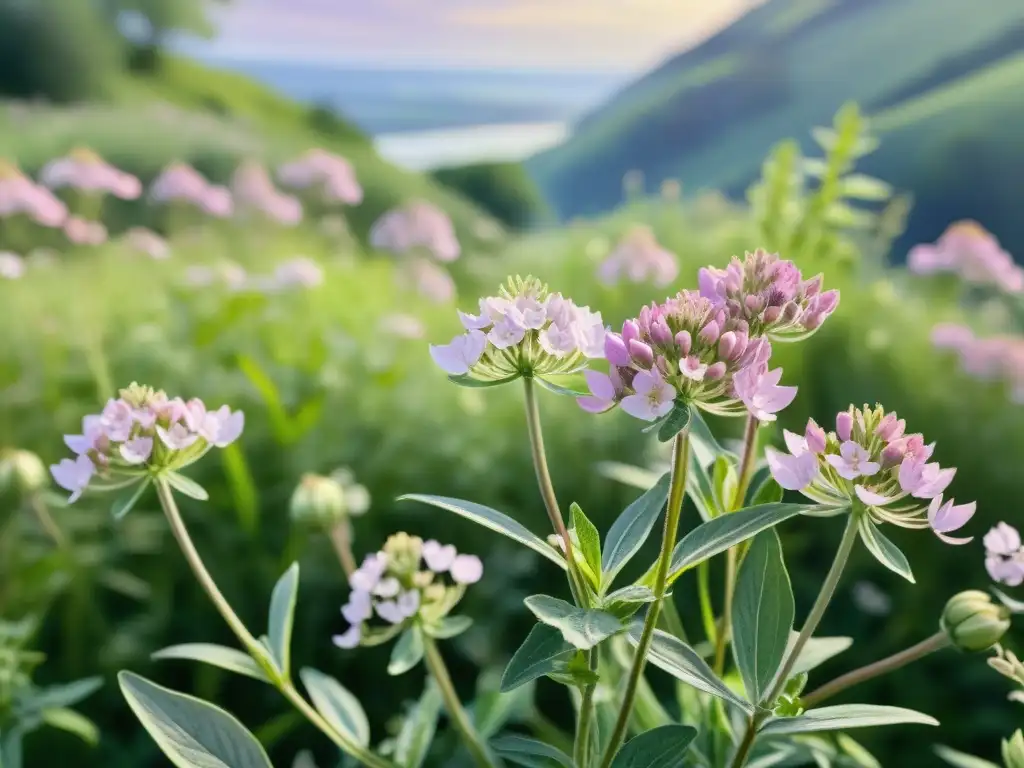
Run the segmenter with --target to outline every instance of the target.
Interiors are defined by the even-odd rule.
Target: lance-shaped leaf
[[[574,652],[573,646],[566,642],[559,630],[546,624],[537,624],[531,630],[524,642],[512,657],[501,678],[500,687],[501,692],[507,692],[552,672],[559,668],[559,662],[565,662]]]
[[[299,563],[293,563],[279,579],[272,592],[269,613],[268,628],[269,646],[279,669],[287,678],[290,670],[290,647],[299,580]]]
[[[668,442],[672,440],[683,430],[687,427],[691,419],[691,407],[687,404],[678,400],[673,409],[664,420],[659,423],[657,436],[660,442]]]
[[[465,375],[451,375],[448,377],[451,382],[463,387],[472,388],[488,388],[497,386],[512,382],[521,377],[521,374],[515,373],[513,375],[499,379],[480,379]]]
[[[600,534],[595,526],[586,516],[577,503],[573,502],[570,507],[572,526],[575,533],[579,549],[587,569],[595,581],[595,589],[600,587],[602,563]]]
[[[665,473],[656,484],[629,505],[613,524],[606,537],[602,555],[603,580],[605,585],[610,585],[621,570],[636,553],[647,539],[667,500],[670,481],[670,473]]]
[[[395,676],[403,674],[417,665],[423,658],[425,650],[422,637],[417,627],[409,627],[403,633],[393,648],[387,668],[389,674]]]
[[[937,755],[955,768],[1002,768],[997,764],[977,757],[942,745],[935,745],[934,750]]]
[[[906,557],[896,545],[881,533],[877,526],[864,515],[859,522],[860,536],[866,547],[879,562],[889,569],[911,582],[916,583],[909,563]]]
[[[317,711],[336,729],[345,734],[361,746],[366,747],[370,742],[370,727],[365,713],[357,698],[332,677],[311,668],[303,668],[300,672],[301,679]]]
[[[265,672],[251,656],[239,650],[214,644],[202,643],[189,643],[167,647],[152,654],[151,658],[156,660],[175,659],[198,661],[265,682],[271,682]]]
[[[272,764],[260,743],[234,716],[214,705],[196,698],[160,686],[130,672],[121,672],[118,676],[121,689],[129,705],[147,731],[170,761],[179,768],[272,768]]]
[[[403,768],[420,768],[424,761],[435,734],[442,705],[442,698],[438,688],[432,679],[428,679],[425,690],[416,704],[406,716],[396,739],[394,757],[396,763]]]
[[[691,756],[686,754],[687,748],[697,735],[697,729],[685,725],[671,724],[651,729],[634,737],[621,747],[615,756],[611,768],[683,768],[691,763]]]
[[[783,661],[795,614],[795,605],[789,577],[784,564],[781,544],[775,531],[767,530],[755,537],[741,567],[737,582],[732,614],[733,632],[733,653],[749,699],[759,703],[768,691]]]
[[[823,731],[844,730],[855,728],[902,724],[917,724],[937,726],[939,722],[930,716],[905,708],[877,705],[848,704],[824,707],[810,710],[799,716],[786,718],[776,718],[768,721],[760,730],[761,734],[777,736]]]
[[[660,630],[655,630],[648,658],[651,663],[692,687],[722,699],[751,714],[754,710],[751,704],[732,691],[721,679],[717,677],[711,668],[695,650],[677,638]],[[634,646],[638,645],[643,627],[637,622],[630,629],[628,636]]]
[[[625,629],[619,619],[606,611],[579,608],[563,600],[546,595],[535,595],[525,598],[524,603],[540,621],[558,629],[566,641],[575,647],[584,650],[590,649],[603,640]]]
[[[195,481],[180,473],[173,471],[168,471],[159,476],[164,480],[173,488],[183,494],[191,498],[201,501],[206,501],[209,497],[207,491]]]
[[[485,527],[502,534],[532,549],[564,569],[568,568],[565,559],[552,548],[547,542],[531,532],[521,524],[510,517],[498,511],[479,504],[447,497],[415,494],[409,494],[399,497],[399,501],[409,500],[423,503],[453,512]]]
[[[518,735],[510,734],[490,740],[490,747],[497,756],[509,762],[528,768],[574,768],[574,764],[571,758],[563,752],[555,747],[538,740]]]

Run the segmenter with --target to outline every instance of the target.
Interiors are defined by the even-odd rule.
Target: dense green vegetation
[[[520,163],[479,163],[465,166],[435,169],[430,175],[440,183],[455,190],[476,203],[502,223],[516,229],[524,229],[531,225],[541,224],[550,211],[535,182],[528,175]]]

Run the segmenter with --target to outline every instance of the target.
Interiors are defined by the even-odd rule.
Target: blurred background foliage
[[[383,162],[358,129],[322,106],[298,105],[243,77],[166,55],[160,47],[170,31],[205,32],[204,6],[198,0],[0,0],[0,92],[19,100],[0,107],[0,152],[34,174],[48,160],[82,144],[148,182],[173,159],[189,162],[224,183],[240,160],[253,157],[273,165],[316,145],[345,155],[365,188],[365,201],[345,214],[352,237],[337,240],[311,224],[288,230],[210,223],[197,232],[170,233],[174,257],[151,262],[114,245],[70,254],[49,266],[42,261],[20,281],[0,281],[0,443],[36,452],[49,463],[65,455],[60,436],[77,430],[81,417],[132,380],[246,411],[246,430],[240,445],[195,467],[210,502],[181,504],[209,566],[242,618],[258,625],[280,572],[297,557],[303,568],[294,657],[342,679],[368,710],[376,736],[386,734],[387,718],[423,689],[420,673],[384,680],[387,650],[368,648],[357,655],[336,650],[329,637],[344,626],[338,611],[347,590],[327,539],[288,520],[288,500],[302,473],[349,467],[373,497],[371,512],[355,522],[357,553],[373,551],[394,529],[441,537],[486,560],[484,582],[468,592],[465,612],[479,620],[454,643],[452,666],[461,692],[469,699],[479,675],[499,671],[533,622],[521,598],[537,590],[551,591],[559,578],[535,557],[457,518],[396,501],[406,491],[462,497],[498,508],[544,532],[545,516],[534,486],[518,388],[457,389],[430,363],[426,342],[447,340],[458,329],[451,304],[430,304],[395,281],[396,263],[367,247],[367,230],[384,211],[412,197],[439,204],[453,219],[465,256],[452,266],[458,305],[469,310],[509,273],[535,274],[617,325],[659,294],[648,285],[603,286],[594,279],[598,262],[634,222],[651,226],[659,242],[680,256],[679,286],[694,286],[698,268],[765,245],[797,261],[807,275],[823,271],[829,286],[842,290],[840,309],[811,341],[779,348],[775,356],[801,394],[779,427],[799,429],[810,415],[826,425],[850,403],[881,402],[938,444],[936,459],[957,468],[957,499],[978,499],[977,534],[999,521],[1019,519],[1024,411],[1010,403],[1002,385],[970,378],[932,347],[928,337],[935,322],[968,322],[980,331],[999,331],[1000,316],[968,314],[945,287],[887,265],[901,256],[911,187],[929,222],[970,216],[1019,223],[1020,131],[1012,112],[983,118],[1018,141],[996,143],[968,128],[938,135],[891,111],[924,110],[932,87],[953,101],[964,69],[1020,67],[1018,29],[993,16],[963,31],[971,40],[1003,30],[1002,59],[971,56],[910,87],[893,81],[888,96],[874,85],[853,95],[886,104],[878,153],[860,112],[843,110],[828,132],[777,143],[758,110],[774,109],[779,97],[803,103],[777,77],[816,29],[794,18],[764,28],[765,39],[744,62],[687,54],[704,68],[700,83],[690,68],[687,113],[707,121],[707,143],[685,147],[687,158],[668,164],[637,131],[653,129],[650,114],[598,161],[537,159],[542,192],[516,163],[441,170],[425,176]],[[100,674],[108,684],[79,707],[101,727],[95,749],[62,734],[26,740],[26,765],[162,766],[163,761],[111,682],[116,669],[127,667],[221,704],[258,733],[279,766],[304,748],[330,766],[331,750],[268,690],[208,667],[148,660],[150,653],[173,642],[232,642],[228,631],[195,586],[150,497],[116,524],[110,519],[106,499],[88,497],[66,509],[48,495],[43,502],[66,540],[54,544],[25,499],[4,498],[0,520],[0,617],[44,616],[35,645],[49,657],[36,678],[44,684]],[[919,583],[909,586],[862,553],[853,559],[823,633],[857,637],[855,646],[820,669],[821,679],[887,654],[932,633],[946,599],[961,589],[987,584],[978,548],[948,548],[929,535],[894,530]],[[1002,684],[980,660],[949,652],[859,688],[848,699],[921,708],[944,723],[936,739],[957,748],[994,758],[997,742],[1015,726]],[[565,506],[573,500],[605,528],[638,492],[600,475],[594,466],[607,459],[637,464],[659,461],[658,449],[622,414],[584,415],[570,399],[548,396],[541,403],[555,485]],[[228,258],[257,273],[301,252],[320,261],[327,280],[306,294],[233,295],[225,287],[187,285],[182,276],[191,264],[215,266]],[[798,520],[782,527],[799,612],[807,611],[839,534],[833,520]],[[648,195],[634,188],[613,212],[510,236],[509,230],[547,223],[552,210],[567,215],[602,210],[619,201],[624,172],[640,168],[648,185],[677,176],[697,185],[747,192],[742,203],[716,193]],[[886,765],[934,765],[919,730],[879,729],[862,740]],[[740,164],[724,162],[704,99],[733,106],[718,117],[761,131]],[[542,680],[525,717],[534,727],[567,726],[563,690]],[[119,202],[106,212],[114,234],[137,224],[160,225],[144,202]],[[962,23],[963,3],[929,3],[912,18]],[[413,315],[425,325],[424,339],[405,338],[388,329],[393,314]],[[863,168],[884,180],[858,192],[842,181]],[[755,65],[761,74],[757,100],[743,90],[740,74]],[[697,624],[697,607],[685,601],[689,584],[675,590],[684,620]],[[832,112],[817,108],[800,112],[805,127],[829,121]],[[599,114],[583,125],[575,142],[598,141]],[[741,89],[729,99],[706,92],[714,84]],[[126,10],[137,12],[130,28],[113,23]],[[1010,70],[977,72],[974,77],[1010,77]],[[563,182],[577,164],[586,169],[573,183]],[[676,104],[659,91],[651,104]],[[927,173],[908,184],[908,167]],[[656,673],[652,678],[660,692],[671,689]],[[582,189],[609,205],[593,207]],[[739,424],[713,425],[734,436]]]

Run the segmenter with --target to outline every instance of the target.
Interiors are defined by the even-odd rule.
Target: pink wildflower
[[[385,213],[372,227],[370,233],[370,243],[375,248],[402,255],[418,252],[425,252],[440,262],[451,262],[459,257],[461,250],[450,218],[438,207],[423,201],[415,201]]]

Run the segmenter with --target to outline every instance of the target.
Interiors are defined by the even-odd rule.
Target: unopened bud
[[[621,366],[627,366],[631,364],[631,360],[624,341],[621,337],[615,334],[610,333],[605,336],[605,356],[612,365]]]
[[[987,593],[975,590],[969,590],[956,595],[948,601],[942,615],[941,625],[953,644],[961,650],[969,652],[983,651],[997,644],[1003,637],[1010,627],[1009,610],[1004,606],[995,604]]]
[[[640,366],[646,368],[650,368],[654,362],[654,356],[652,348],[644,342],[633,339],[628,342],[628,347],[631,358]]]
[[[725,375],[727,371],[727,367],[725,363],[720,361],[709,366],[705,373],[705,377],[707,380],[716,381],[722,379]]]
[[[836,433],[839,440],[846,441],[850,439],[852,431],[853,422],[853,418],[851,413],[845,411],[838,414],[836,420]]]
[[[46,486],[48,477],[45,465],[37,455],[29,451],[16,449],[5,449],[0,452],[0,493],[11,492],[25,494],[31,494]]]
[[[676,344],[680,350],[680,354],[684,357],[690,354],[692,346],[692,339],[690,333],[684,330],[676,334],[675,339]]]
[[[672,344],[672,334],[670,329],[666,322],[662,317],[651,324],[650,333],[650,338],[657,346],[662,347]]]
[[[423,540],[419,537],[410,535],[404,532],[400,532],[390,536],[385,542],[383,550],[387,555],[391,573],[400,576],[413,576],[418,570],[422,554]]]
[[[318,525],[330,526],[346,517],[345,494],[343,486],[333,478],[307,473],[301,479],[292,496],[290,504],[290,515],[296,522],[308,522]]]
[[[704,326],[699,333],[700,338],[707,344],[713,344],[718,340],[720,333],[720,328],[717,322],[711,321]]]
[[[1002,757],[1005,768],[1024,768],[1024,732],[1017,730],[1010,739],[1002,741]]]
[[[719,340],[719,345],[718,349],[720,357],[724,359],[731,359],[733,353],[736,347],[737,341],[736,333],[728,331],[723,334]]]
[[[771,306],[766,309],[763,314],[763,323],[770,325],[778,321],[782,313],[782,308],[778,306]]]

